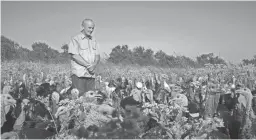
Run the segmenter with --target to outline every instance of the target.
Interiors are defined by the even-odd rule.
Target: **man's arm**
[[[71,54],[71,59],[78,63],[79,64],[87,68],[90,66],[90,63],[89,63],[83,59],[80,55],[78,51],[78,42],[74,39],[76,38],[72,38],[68,46],[69,46],[68,53]]]
[[[99,45],[97,41],[96,44],[96,49],[95,60],[94,61],[90,67],[88,67],[88,70],[93,73],[94,73],[96,67],[100,61],[100,56],[99,49]]]
[[[75,54],[71,54],[71,56],[72,60],[73,60],[77,63],[87,68],[90,66],[90,63],[86,61],[79,55]]]
[[[100,54],[96,55],[96,60],[95,58],[94,64],[97,65],[100,61],[100,55],[98,55]]]
[[[96,55],[96,59],[95,60],[88,68],[89,71],[93,73],[94,73],[96,67],[100,60],[100,56],[98,55]]]

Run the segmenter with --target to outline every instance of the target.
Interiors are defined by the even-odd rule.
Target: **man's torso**
[[[96,40],[94,39],[89,39],[85,37],[82,33],[80,33],[73,38],[76,42],[76,43],[78,50],[77,50],[79,55],[86,61],[90,63],[90,64],[94,62],[96,55],[96,51],[99,51],[96,49],[98,49],[96,45]],[[82,66],[71,59],[71,64],[72,74],[74,74],[78,76],[79,77],[88,77],[95,78],[95,74],[89,74],[88,69],[83,66]]]

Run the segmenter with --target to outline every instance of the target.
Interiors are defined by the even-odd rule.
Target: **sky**
[[[109,54],[114,47],[118,45],[127,45],[131,48],[142,45],[145,49],[150,48],[155,51],[161,50],[170,55],[184,55],[193,58],[201,54],[212,52],[217,55],[228,61],[234,62],[239,62],[243,59],[251,59],[256,53],[256,1],[243,2],[233,1],[227,2],[217,1],[213,2],[207,1],[192,2],[178,1],[140,1],[114,1],[110,2],[104,1],[78,1],[74,2],[68,1],[48,1],[44,2],[28,1],[14,1],[16,2],[1,1],[1,34],[15,41],[24,47],[30,49],[33,43],[39,41],[43,41],[53,48],[60,51],[62,45],[69,42],[72,37],[79,33],[82,28],[81,23],[83,19],[90,18],[94,20],[96,25],[94,34],[100,45],[100,52]]]

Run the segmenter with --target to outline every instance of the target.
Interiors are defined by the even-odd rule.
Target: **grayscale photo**
[[[256,1],[1,1],[1,125],[1,139],[256,139]]]

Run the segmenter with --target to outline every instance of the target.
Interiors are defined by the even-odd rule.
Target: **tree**
[[[68,44],[64,44],[61,48],[65,54],[66,53],[68,52],[68,47],[69,49]]]
[[[119,45],[114,48],[112,50],[110,54],[109,61],[110,61],[116,64],[120,63],[123,59],[124,58],[122,50],[120,45]]]
[[[255,54],[251,60],[247,59],[243,59],[242,62],[244,65],[247,65],[251,64],[256,66],[256,56]]]
[[[172,58],[170,57],[168,57],[166,53],[161,50],[155,53],[155,57],[158,63],[161,67],[167,67],[168,65],[168,68],[170,64],[167,62],[170,60],[167,60]]]
[[[144,56],[143,56],[146,62],[146,65],[157,65],[157,62],[154,57],[154,51],[150,49],[146,49],[144,53]]]
[[[10,39],[6,38],[8,37],[1,36],[1,60],[4,61],[13,60],[32,61],[38,61],[40,60],[42,62],[54,62],[54,63],[58,62],[64,63],[68,62],[69,58],[70,58],[68,54],[64,54],[64,55],[58,52],[58,51],[51,48],[45,43],[40,42],[36,42],[32,44],[32,51],[26,48],[24,48]],[[63,44],[64,47],[63,48],[66,52],[68,46],[64,46]]]
[[[19,55],[19,54],[16,49],[16,48],[19,48],[15,46],[19,46],[20,45],[11,40],[3,36],[1,36],[1,57],[2,61],[7,60],[15,60],[20,58]]]
[[[48,61],[47,53],[49,46],[45,43],[40,42],[36,42],[32,44],[32,48],[33,50],[37,56],[37,60]]]
[[[61,55],[58,51],[51,48],[48,44],[41,42],[36,42],[32,44],[32,48],[33,50],[32,55],[33,57],[37,56],[38,57],[34,60],[38,60],[49,63],[50,62],[57,62],[61,61],[58,59],[62,59],[61,56]]]
[[[135,47],[132,52],[133,56],[133,60],[138,64],[141,65],[145,65],[146,64],[144,56],[144,49],[145,51],[144,47],[140,46],[136,47]]]
[[[32,44],[32,47],[33,51],[38,52],[47,52],[47,51],[49,47],[46,43],[38,42],[36,42]]]
[[[200,66],[204,66],[204,65],[209,63],[212,64],[226,64],[226,63],[223,59],[218,57],[217,55],[215,58],[213,53],[208,53],[210,54],[203,54],[197,57],[197,62]]]

